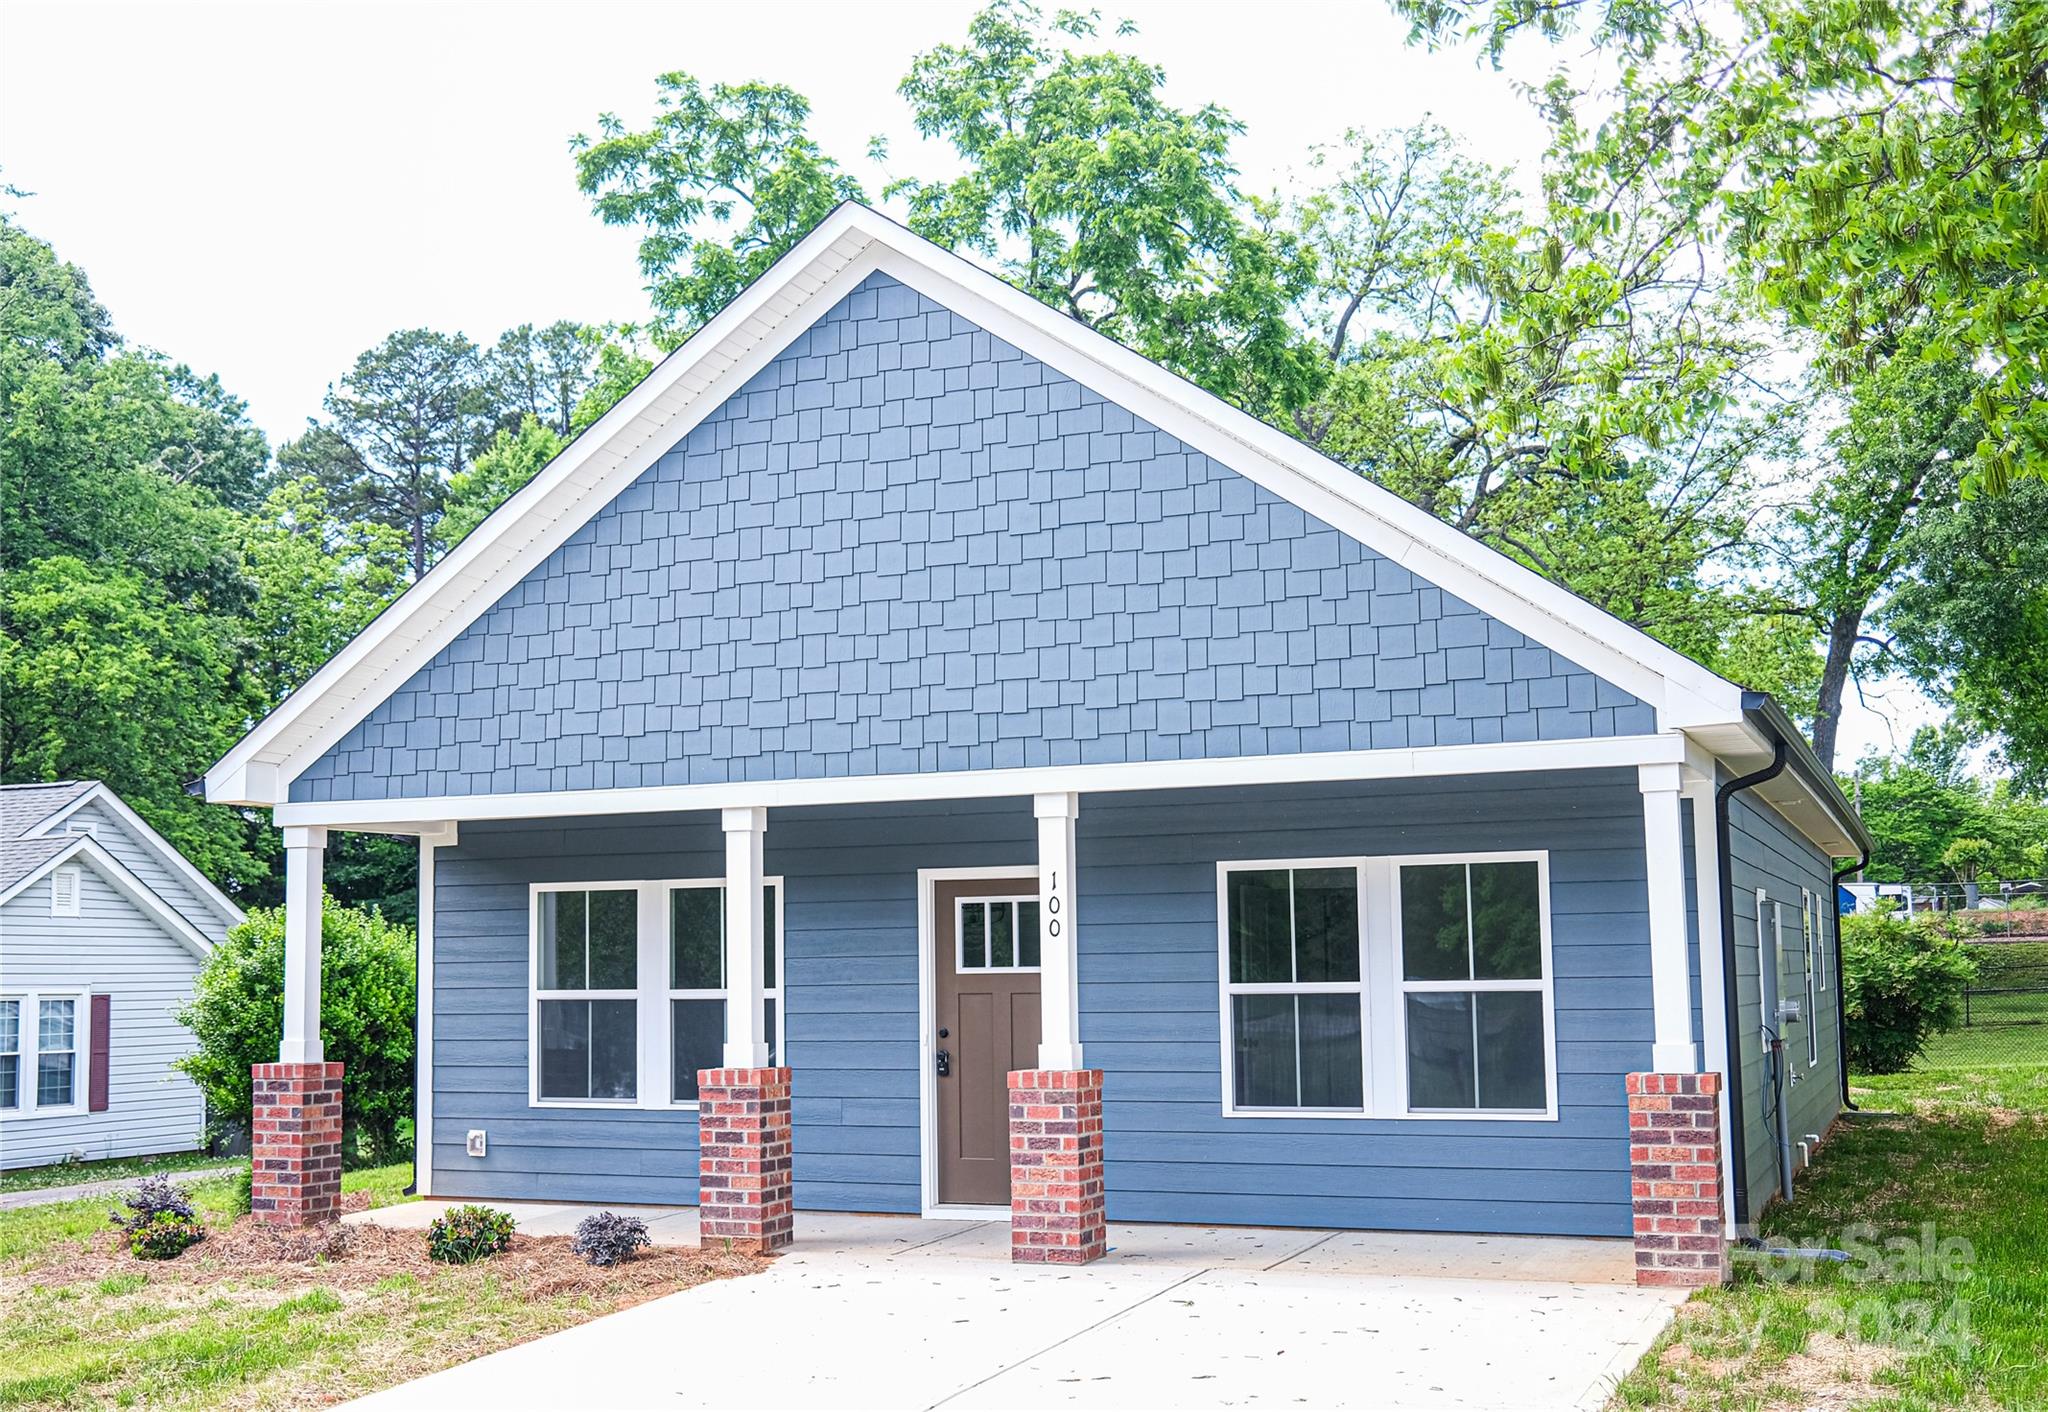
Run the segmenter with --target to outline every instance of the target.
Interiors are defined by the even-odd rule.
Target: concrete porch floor
[[[379,1412],[437,1409],[762,1408],[1193,1408],[1275,1404],[1312,1407],[1594,1409],[1668,1322],[1683,1293],[1633,1287],[1628,1241],[1111,1224],[1109,1257],[1083,1269],[1011,1265],[1004,1223],[798,1212],[793,1248],[758,1276],[713,1282],[461,1365],[350,1405]],[[531,1234],[566,1233],[594,1207],[501,1202]],[[663,1243],[695,1242],[694,1210],[620,1207],[640,1213]],[[447,1202],[432,1201],[351,1214],[346,1220],[422,1228]]]

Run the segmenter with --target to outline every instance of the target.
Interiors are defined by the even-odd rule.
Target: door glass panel
[[[987,965],[987,934],[986,905],[979,903],[962,903],[958,916],[962,934],[962,969],[984,969]]]
[[[1038,968],[1041,963],[1040,902],[1032,900],[1017,903],[1019,964],[1028,968]]]
[[[992,967],[1007,968],[1015,965],[1013,925],[1013,910],[1010,904],[998,902],[987,905],[991,960]]]

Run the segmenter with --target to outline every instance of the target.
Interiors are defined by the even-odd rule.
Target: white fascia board
[[[82,858],[92,864],[114,888],[161,925],[177,940],[202,960],[210,954],[214,944],[184,917],[88,835],[78,835],[74,844],[53,855],[0,895],[0,906],[10,901],[64,863]]]
[[[101,783],[44,819],[22,836],[31,838],[48,836],[67,819],[88,804],[98,804],[110,810],[137,840],[189,886],[230,925],[237,925],[244,920],[244,912],[174,847],[138,815],[107,784]]]
[[[1678,653],[1351,471],[869,209],[844,205],[655,370],[246,736],[207,774],[207,796],[216,803],[282,804],[292,779],[350,731],[374,707],[783,349],[808,325],[806,310],[828,307],[877,268],[1128,409],[1426,579],[1649,703],[1664,729],[1740,717],[1740,690]]]
[[[274,811],[278,825],[368,829],[418,822],[542,818],[992,798],[1057,793],[1092,793],[1289,783],[1381,780],[1533,771],[1554,772],[1681,763],[1684,738],[1666,733],[1576,740],[1311,753],[1189,761],[1165,761],[764,781],[409,799],[281,804]]]

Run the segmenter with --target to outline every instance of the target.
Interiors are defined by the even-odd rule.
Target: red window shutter
[[[109,1104],[109,1069],[111,996],[96,993],[90,997],[90,1051],[88,1075],[88,1107],[91,1112],[107,1111]]]

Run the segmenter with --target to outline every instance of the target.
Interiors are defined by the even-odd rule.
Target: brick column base
[[[1008,1074],[1011,1165],[1011,1254],[1016,1263],[1083,1264],[1103,1257],[1106,1247],[1104,1208],[1102,1073],[1099,1069],[1070,1071],[1019,1071]]]
[[[700,1165],[700,1248],[736,1249],[752,1253],[770,1253],[791,1244],[793,1227],[791,1099],[792,1070],[785,1068],[713,1069],[699,1071]]]
[[[251,1213],[261,1222],[298,1228],[330,1221],[338,1215],[341,1169],[342,1063],[273,1063],[253,1065]]]
[[[1727,1239],[1723,1221],[1722,1163],[1723,1142],[1719,1118],[1720,1074],[1630,1073],[1625,1078],[1629,1114],[1631,1182],[1637,1284],[1688,1287],[1724,1284],[1728,1277]]]

